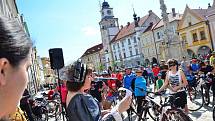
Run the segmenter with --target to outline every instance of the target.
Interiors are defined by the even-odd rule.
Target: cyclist
[[[146,90],[146,81],[144,77],[142,75],[142,70],[137,70],[136,73],[137,77],[132,80],[132,84],[131,86],[134,92],[134,95],[136,99],[137,103],[137,112],[139,116],[142,116],[143,110],[142,105],[143,107],[144,99],[145,99],[146,91],[143,90]],[[140,117],[138,121],[142,120],[140,119]]]
[[[178,69],[178,63],[175,59],[171,59],[167,62],[170,70],[167,73],[165,81],[163,85],[157,92],[159,92],[159,93],[165,89],[165,88],[169,87],[170,93],[175,96],[173,97],[176,99],[174,103],[174,104],[177,108],[179,107],[183,109],[184,109],[185,112],[188,113],[187,100],[187,95],[185,91],[184,87],[186,87],[188,83],[184,74],[183,71]]]
[[[206,89],[207,95],[206,93],[207,98],[205,99],[209,99],[208,100],[206,104],[207,106],[210,102],[210,98],[209,93],[210,87],[212,89],[213,93],[213,99],[214,101],[215,93],[215,92],[213,84],[214,83],[213,80],[214,76],[211,72],[213,71],[214,67],[210,65],[208,60],[205,60],[205,61],[201,63],[201,67],[200,72],[204,73],[205,76],[206,74],[206,78],[207,80],[205,84],[206,84]]]

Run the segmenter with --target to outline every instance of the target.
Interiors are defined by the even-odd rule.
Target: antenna
[[[133,4],[132,5],[132,6],[134,14],[135,14],[135,10]]]
[[[135,11],[133,1],[131,0],[131,4],[134,15],[135,13],[136,15]]]

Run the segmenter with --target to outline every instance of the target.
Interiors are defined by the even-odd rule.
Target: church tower
[[[114,9],[109,6],[108,2],[104,1],[102,4],[100,12],[101,14],[101,21],[99,23],[100,27],[101,37],[103,45],[104,54],[103,57],[104,58],[103,60],[105,64],[105,68],[107,69],[108,67],[113,65],[113,55],[110,42],[116,35],[119,31],[119,29],[118,18],[114,18],[113,10]]]

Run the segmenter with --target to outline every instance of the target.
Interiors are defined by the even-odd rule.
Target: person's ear
[[[5,73],[5,72],[8,67],[9,61],[5,58],[1,58],[0,61],[0,86],[4,86],[6,84]]]

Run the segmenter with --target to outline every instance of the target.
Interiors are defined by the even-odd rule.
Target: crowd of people
[[[146,90],[152,84],[154,84],[154,92],[160,93],[168,88],[171,94],[175,95],[176,99],[178,96],[180,100],[175,101],[175,105],[183,109],[188,114],[187,101],[187,95],[184,88],[189,84],[186,77],[189,75],[195,75],[203,72],[205,75],[209,75],[212,79],[211,83],[206,84],[209,90],[211,86],[214,93],[215,88],[214,77],[215,55],[215,50],[211,56],[204,60],[199,60],[194,58],[189,61],[184,57],[180,63],[174,59],[170,59],[166,62],[162,60],[160,63],[153,63],[151,68],[150,65],[133,70],[130,66],[122,70],[116,70],[114,71],[110,68],[101,74],[94,72],[91,67],[87,66],[78,60],[65,69],[64,81],[64,85],[53,90],[49,91],[48,98],[52,99],[57,92],[60,91],[62,103],[66,111],[66,116],[69,121],[122,121],[121,112],[127,111],[130,116],[133,109],[130,107],[132,100],[132,96],[122,97],[122,100],[117,101],[119,95],[117,90],[121,87],[131,91],[136,99],[137,107],[136,111],[138,115],[142,115],[143,110],[142,106],[143,100],[147,95]],[[6,19],[0,16],[0,120],[3,121],[14,120],[14,115],[19,117],[19,119],[25,121],[26,119],[20,107],[26,112],[29,120],[33,120],[29,113],[30,112],[26,104],[28,101],[29,93],[26,89],[28,78],[27,70],[31,64],[32,46],[33,46],[32,42],[20,27],[16,21]],[[102,81],[94,81],[99,77],[103,78]],[[112,103],[116,103],[113,107]],[[19,106],[20,99],[21,102]]]

